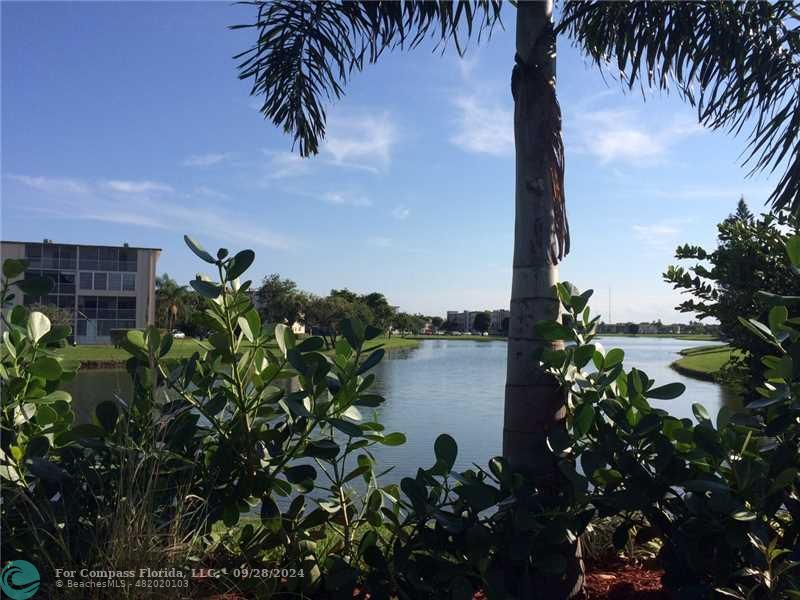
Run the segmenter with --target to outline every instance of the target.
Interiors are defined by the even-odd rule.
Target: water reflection
[[[438,433],[447,432],[459,442],[458,468],[467,468],[474,462],[482,464],[501,451],[502,421],[506,358],[506,343],[501,341],[483,342],[432,339],[423,341],[417,349],[392,351],[375,370],[376,378],[375,391],[388,399],[378,411],[378,418],[389,431],[401,431],[407,434],[408,444],[397,447],[379,447],[376,453],[382,465],[396,467],[388,480],[415,474],[417,467],[430,467],[433,463],[433,443]],[[677,352],[683,348],[709,344],[668,338],[615,337],[599,339],[605,348],[620,347],[626,352],[626,366],[640,368],[659,384],[680,381],[687,386],[686,394],[675,400],[653,402],[678,417],[692,417],[691,404],[701,402],[713,415],[723,403],[735,404],[735,397],[725,388],[712,383],[690,379],[670,369],[668,365],[678,357]],[[87,420],[96,403],[116,397],[130,398],[130,382],[124,370],[82,371],[70,386],[79,418]]]

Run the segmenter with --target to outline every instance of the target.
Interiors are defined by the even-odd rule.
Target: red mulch
[[[661,579],[663,571],[619,561],[613,564],[600,565],[587,569],[582,599],[587,600],[668,600],[669,596],[662,588]]]
[[[587,567],[587,572],[585,576],[584,589],[578,600],[669,600],[669,595],[663,590],[661,582],[663,571],[621,561]],[[235,593],[212,595],[209,600],[245,600],[245,597]],[[483,600],[484,596],[481,591],[475,595],[475,600]],[[354,593],[354,598],[358,596],[357,589]]]

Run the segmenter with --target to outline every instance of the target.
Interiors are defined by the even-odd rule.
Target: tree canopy
[[[769,2],[615,2],[570,0],[564,3],[556,33],[567,37],[602,69],[618,77],[629,89],[637,85],[664,90],[674,88],[697,109],[700,124],[738,134],[747,130],[744,157],[752,172],[783,170],[783,174],[769,199],[775,208],[800,209],[800,27],[798,23],[799,4],[796,0]],[[413,49],[428,38],[443,52],[451,43],[463,54],[470,40],[486,39],[501,21],[501,0],[319,2],[286,0],[250,2],[258,10],[253,22],[236,26],[256,29],[254,45],[237,55],[240,79],[251,80],[251,94],[263,97],[262,114],[293,137],[302,157],[317,153],[326,130],[326,103],[341,98],[352,73],[376,62],[385,51]]]

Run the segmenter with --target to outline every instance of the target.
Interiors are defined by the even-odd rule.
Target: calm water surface
[[[380,420],[389,431],[403,431],[409,440],[405,446],[380,448],[378,453],[381,465],[395,465],[395,470],[387,480],[415,474],[418,467],[428,467],[433,465],[433,443],[438,433],[447,432],[457,440],[459,447],[458,467],[466,468],[474,462],[485,464],[489,458],[500,453],[501,445],[506,357],[506,343],[502,341],[483,342],[433,339],[423,341],[418,348],[392,351],[374,371],[376,375],[375,391],[386,397],[387,401],[378,411]],[[625,351],[626,368],[634,366],[644,371],[659,384],[678,381],[686,385],[686,393],[677,400],[652,402],[679,417],[692,417],[691,404],[698,401],[714,414],[723,403],[736,401],[726,389],[713,383],[686,378],[669,368],[680,349],[709,343],[664,338],[630,337],[598,338],[606,350],[617,346]],[[129,394],[130,386],[126,372],[122,370],[88,370],[81,373],[71,385],[80,419],[98,402],[119,395],[125,399]]]

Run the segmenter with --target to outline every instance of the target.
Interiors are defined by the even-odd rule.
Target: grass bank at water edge
[[[741,352],[727,345],[718,344],[688,348],[680,351],[681,357],[669,365],[676,371],[686,376],[708,381],[714,381],[722,368],[735,356],[741,356]]]
[[[64,358],[70,360],[78,360],[83,368],[115,368],[124,366],[125,361],[131,357],[124,349],[109,345],[79,345],[64,347],[57,352]],[[167,358],[179,360],[189,358],[194,352],[203,350],[199,340],[191,338],[175,339]],[[418,342],[414,339],[397,337],[387,338],[382,337],[371,341],[367,348],[380,345],[387,350],[413,348],[418,346]],[[277,349],[277,343],[270,346]]]

